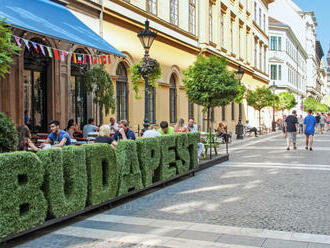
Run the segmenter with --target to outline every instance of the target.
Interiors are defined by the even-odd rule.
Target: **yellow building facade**
[[[228,70],[237,71],[239,64],[245,72],[242,82],[249,90],[268,85],[268,68],[266,54],[268,43],[268,4],[274,0],[140,0],[94,0],[88,2],[88,8],[95,9],[95,16],[100,19],[99,33],[115,47],[126,55],[126,59],[118,58],[113,58],[112,63],[104,67],[113,76],[116,90],[116,100],[117,106],[116,113],[111,114],[119,119],[128,119],[132,128],[136,130],[142,127],[144,116],[144,100],[143,89],[141,88],[142,99],[136,99],[132,86],[130,76],[130,68],[144,56],[144,50],[137,36],[137,32],[143,30],[145,20],[149,19],[151,28],[158,35],[150,50],[150,56],[160,63],[162,71],[162,75],[158,83],[159,87],[155,88],[150,98],[151,112],[150,116],[151,122],[157,124],[164,120],[174,123],[178,119],[183,117],[186,121],[193,116],[201,131],[206,130],[206,121],[201,107],[189,104],[183,85],[183,71],[193,64],[199,54],[207,56],[224,56],[228,61]],[[223,108],[217,108],[213,110],[214,128],[217,122],[226,122],[229,130],[233,131],[238,120],[238,104],[231,104]],[[257,126],[257,112],[243,103],[243,120],[249,119],[252,124]],[[266,110],[262,117],[266,125],[269,118],[269,114]],[[79,0],[81,9],[87,9],[87,4]],[[104,118],[104,124],[109,122],[110,114]],[[75,6],[75,10],[80,9]]]

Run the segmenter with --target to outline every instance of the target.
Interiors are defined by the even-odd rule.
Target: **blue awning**
[[[56,3],[46,0],[0,0],[0,18],[7,18],[6,22],[16,27],[36,33],[52,37],[93,48],[97,49],[104,52],[120,56],[126,56],[120,52],[83,23],[65,7]]]

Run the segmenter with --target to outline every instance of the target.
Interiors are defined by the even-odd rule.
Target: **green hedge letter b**
[[[34,154],[29,152],[13,152],[13,153],[0,154],[0,238],[3,238],[11,234],[23,231],[31,228],[45,221],[47,213],[47,202],[41,190],[41,186],[43,182],[44,168],[42,167],[40,159]]]

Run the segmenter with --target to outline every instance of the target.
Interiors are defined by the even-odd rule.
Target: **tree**
[[[21,49],[13,43],[11,41],[12,35],[10,27],[10,25],[5,22],[5,19],[0,19],[0,77],[5,77],[5,76],[9,71],[10,65],[11,65],[13,61],[12,57],[18,54],[18,51]]]
[[[99,104],[101,111],[104,106],[106,115],[108,115],[110,110],[111,110],[112,114],[115,110],[115,106],[114,89],[111,77],[110,77],[109,73],[100,66],[96,66],[86,72],[86,88],[88,92],[93,93],[94,93],[94,103]]]
[[[184,76],[183,82],[185,86],[185,90],[189,100],[192,103],[200,105],[204,107],[204,111],[207,111],[207,125],[208,131],[210,126],[210,109],[219,106],[225,106],[234,101],[241,91],[241,87],[235,78],[233,73],[226,70],[226,66],[227,62],[225,58],[220,58],[212,56],[208,58],[202,56],[198,56],[196,61],[184,72]]]
[[[316,107],[316,111],[319,112],[328,112],[329,110],[329,106],[325,104],[322,104],[318,102],[317,106]]]
[[[284,110],[289,110],[293,108],[297,105],[296,99],[295,99],[294,95],[288,92],[282,92],[277,95],[276,103],[275,105],[276,109],[283,111]]]
[[[261,126],[261,110],[266,107],[271,106],[272,106],[274,99],[275,101],[275,96],[271,91],[270,89],[266,87],[261,87],[263,88],[258,88],[254,91],[252,90],[248,90],[246,97],[247,103],[249,105],[259,112],[259,129]]]
[[[306,111],[311,110],[314,111],[312,112],[317,111],[317,109],[318,101],[315,99],[311,97],[306,98],[303,102],[305,112]]]

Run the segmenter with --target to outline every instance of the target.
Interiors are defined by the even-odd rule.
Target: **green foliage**
[[[180,134],[176,135],[176,147],[177,159],[176,163],[177,169],[177,174],[181,174],[186,172],[189,171],[190,167],[190,155],[188,138],[187,134]]]
[[[41,189],[42,181],[43,183],[44,170],[39,159],[35,154],[28,152],[14,152],[12,153],[8,153],[0,154],[0,220],[0,238],[3,238],[11,234],[26,230],[44,222],[46,218],[47,210],[47,202]]]
[[[0,77],[5,77],[5,74],[7,74],[11,65],[13,61],[12,57],[17,55],[20,50],[20,48],[15,44],[11,42],[12,36],[12,32],[9,24],[5,22],[5,19],[0,19]]]
[[[328,112],[329,110],[329,109],[328,105],[324,104],[322,104],[318,101],[315,99],[311,97],[309,97],[305,99],[303,103],[304,107],[304,109],[307,113],[308,110],[312,110],[314,112]]]
[[[175,176],[177,171],[176,166],[176,153],[175,149],[176,145],[176,136],[174,135],[164,135],[166,136],[161,136],[160,142],[161,156],[161,161],[159,169],[159,174],[157,173],[159,177],[159,180],[165,180]]]
[[[275,96],[270,89],[266,87],[261,87],[263,88],[258,88],[254,91],[250,90],[249,89],[246,96],[247,104],[251,106],[255,109],[259,111],[259,128],[261,125],[261,115],[260,113],[263,108],[270,106],[272,106],[272,105],[276,98]]]
[[[318,103],[316,110],[318,112],[328,112],[329,110],[329,106],[325,104]]]
[[[118,188],[118,170],[116,160],[116,156],[115,151],[113,147],[107,144],[88,144],[83,146],[86,152],[86,163],[88,178],[88,204],[98,204],[112,199],[116,196]]]
[[[118,196],[128,193],[129,191],[142,189],[143,187],[141,171],[139,167],[139,163],[137,153],[137,146],[135,141],[131,140],[120,140],[118,144],[116,152],[117,158],[117,164],[119,172],[119,185]]]
[[[193,169],[198,168],[199,164],[198,159],[198,144],[200,141],[200,133],[198,132],[189,132],[191,133],[187,133],[189,147],[190,159],[190,169]]]
[[[138,156],[141,170],[144,187],[148,187],[148,186],[152,185],[152,183],[156,182],[157,178],[155,171],[160,165],[160,157],[161,159],[160,150],[160,139],[163,137],[156,137],[154,138],[145,138],[136,140]]]
[[[0,153],[5,152],[15,151],[17,149],[18,141],[18,136],[17,131],[13,122],[13,121],[2,112],[0,112]]]
[[[185,78],[184,78],[183,82],[185,86],[186,93],[190,102],[200,105],[206,108],[221,106],[226,106],[235,99],[240,92],[239,83],[235,78],[233,73],[226,71],[226,65],[227,63],[225,58],[218,58],[213,56],[206,58],[202,56],[198,56],[196,61],[184,73]]]
[[[238,92],[237,96],[236,96],[234,101],[237,103],[242,103],[242,102],[245,97],[246,92],[247,90],[246,86],[242,84],[243,85],[239,85],[238,88]]]
[[[275,106],[277,110],[289,110],[293,108],[297,105],[296,99],[295,99],[294,95],[288,92],[282,92],[276,95],[276,102]]]
[[[107,114],[108,116],[110,109],[113,114],[115,110],[115,96],[114,89],[111,77],[110,77],[109,73],[100,66],[94,66],[93,68],[86,72],[86,88],[88,92],[94,92],[94,101],[95,103],[101,105],[99,106],[104,106],[105,112],[106,116]]]
[[[131,79],[133,87],[134,92],[135,90],[135,95],[136,99],[141,99],[141,96],[139,91],[139,87],[142,86],[144,87],[145,85],[144,79],[143,79],[139,69],[140,68],[142,64],[142,59],[139,63],[135,64],[131,67]],[[148,74],[148,84],[152,86],[153,87],[158,87],[157,80],[161,78],[161,74],[162,74],[160,65],[157,62],[157,66],[154,69],[154,71]]]
[[[60,217],[84,209],[86,204],[87,190],[87,178],[85,156],[85,150],[81,147],[70,146],[62,149],[58,149],[42,150],[37,153],[42,162],[42,164],[45,170],[44,192],[48,202],[49,208],[49,217]]]
[[[274,95],[269,88],[265,87],[261,87],[263,88],[258,88],[254,91],[252,90],[248,90],[246,98],[247,102],[247,104],[251,106],[255,109],[259,111],[268,106],[272,106],[274,99],[275,101],[275,97]]]

